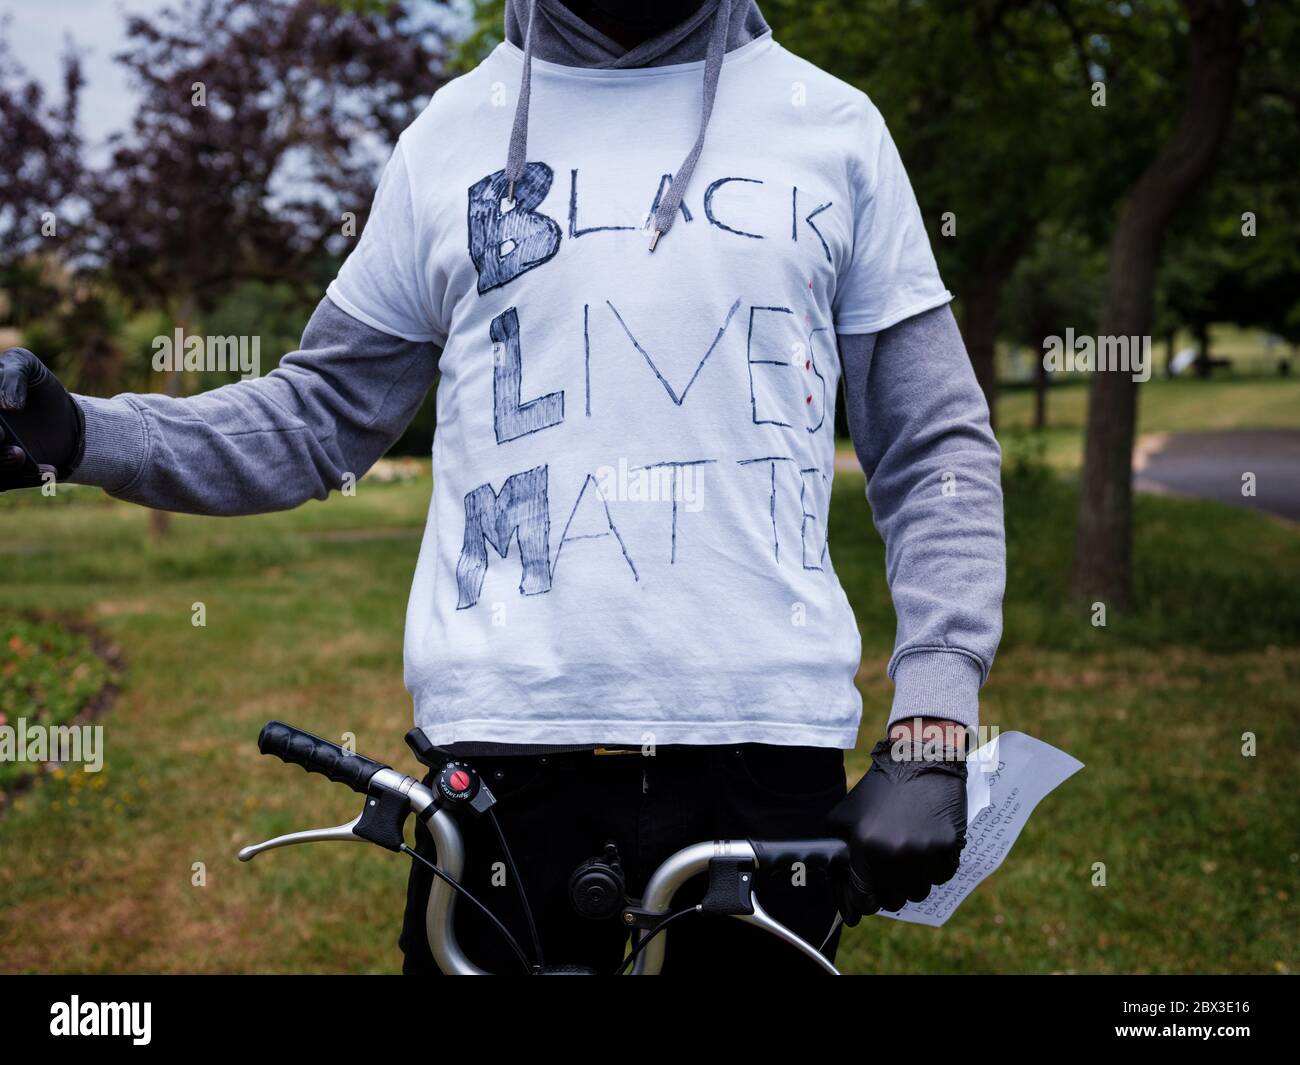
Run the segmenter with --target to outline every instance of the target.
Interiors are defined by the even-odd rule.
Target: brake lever
[[[785,925],[771,917],[759,902],[754,885],[756,860],[750,844],[750,853],[715,854],[708,861],[708,885],[700,906],[702,912],[732,916],[772,934],[815,961],[831,975],[839,975],[838,970],[820,951]]]
[[[305,830],[286,834],[240,849],[239,859],[246,862],[264,851],[304,843],[335,841],[373,843],[396,852],[401,850],[404,843],[404,824],[412,809],[408,797],[411,787],[393,788],[373,777],[362,813],[351,821],[335,827]],[[398,777],[400,785],[415,785],[414,780]],[[421,812],[428,814],[431,803],[424,802]]]
[[[303,830],[281,835],[265,841],[244,847],[238,853],[239,861],[246,862],[266,851],[282,847],[315,842],[338,841],[369,842],[354,831],[360,823],[364,815],[359,815],[351,821],[334,827]]]
[[[755,894],[751,894],[749,900],[753,912],[748,914],[731,914],[738,919],[754,925],[776,936],[816,962],[830,975],[841,975],[834,965],[817,949],[786,926],[775,920],[764,910]]]

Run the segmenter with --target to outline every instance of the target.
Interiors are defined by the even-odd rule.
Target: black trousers
[[[684,845],[717,839],[822,837],[828,811],[846,792],[843,755],[839,749],[746,744],[727,746],[666,746],[650,758],[636,753],[496,756],[470,759],[499,800],[495,809],[531,903],[547,963],[585,965],[603,973],[614,972],[624,956],[628,933],[615,918],[597,922],[577,914],[569,898],[569,881],[576,867],[614,842],[622,859],[629,895],[639,898],[656,866]],[[816,964],[768,933],[730,917],[694,913],[674,922],[666,935],[664,973],[819,972]],[[530,941],[520,902],[490,820],[466,812],[458,818],[465,840],[466,864],[461,883],[492,910],[530,955]],[[758,876],[754,891],[769,913],[816,946],[822,942],[837,911],[827,877],[811,867],[800,884],[788,869]],[[462,900],[456,904],[454,927],[460,945],[472,962],[493,973],[521,973],[524,967],[496,929],[476,908]],[[425,911],[433,873],[413,860],[401,943],[406,974],[437,974],[425,933]],[[678,892],[673,910],[702,898],[706,878],[696,877]],[[422,824],[417,831],[417,850],[433,859],[433,842]]]

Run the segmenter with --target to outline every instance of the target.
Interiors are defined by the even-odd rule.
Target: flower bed
[[[51,727],[66,724],[81,715],[91,713],[116,683],[119,673],[110,658],[99,653],[91,636],[54,622],[0,613],[0,729],[17,730],[21,723]],[[24,759],[0,758],[0,792],[8,791],[41,769],[40,763]]]

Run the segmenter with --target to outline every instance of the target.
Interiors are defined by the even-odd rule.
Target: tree
[[[0,20],[0,142],[4,147],[3,163],[0,167],[0,287],[5,297],[0,312],[0,322],[21,326],[51,309],[60,298],[56,267],[51,262],[53,250],[66,244],[72,221],[69,207],[81,172],[81,143],[77,133],[77,111],[83,79],[78,55],[69,47],[63,58],[63,101],[57,105],[49,101],[40,83],[30,78],[12,54],[5,33],[5,23]]]
[[[162,306],[183,317],[204,312],[240,281],[313,282],[323,255],[346,246],[343,217],[349,211],[361,229],[373,187],[377,161],[439,83],[440,36],[427,26],[413,26],[405,4],[378,13],[358,13],[307,0],[195,0],[154,20],[133,16],[128,31],[134,46],[119,57],[142,96],[129,133],[113,138],[111,162],[99,175],[91,200],[99,234],[98,257],[116,286],[141,306]]]
[[[120,56],[141,96],[130,132],[113,138],[111,158],[88,193],[97,236],[92,249],[106,279],[140,309],[163,308],[186,335],[234,287],[249,280],[320,289],[332,252],[342,251],[364,226],[379,161],[440,82],[443,39],[428,4],[412,2],[355,11],[309,0],[190,0],[180,8],[129,20],[130,48]],[[167,393],[181,394],[181,375],[166,374]]]
[[[1197,194],[1194,211],[1180,211],[1173,225],[1161,275],[1159,303],[1163,328],[1187,327],[1203,335],[1211,322],[1226,322],[1269,330],[1294,344],[1300,343],[1300,185],[1294,178],[1294,160],[1300,156],[1300,94],[1290,81],[1300,39],[1300,12],[1272,5],[1248,43],[1250,50],[1242,71],[1236,111],[1213,183]],[[1208,375],[1212,363],[1201,358],[1197,370]]]
[[[1004,317],[1004,335],[1035,352],[1035,399],[1034,428],[1040,430],[1047,427],[1047,397],[1049,378],[1043,347],[1045,337],[1062,335],[1067,327],[1072,327],[1079,336],[1094,333],[1103,264],[1097,262],[1098,256],[1092,245],[1078,234],[1049,223],[1037,234],[1031,253],[1024,257],[1007,285],[1007,308]]]
[[[1099,332],[1106,337],[1147,337],[1153,321],[1154,294],[1162,240],[1176,210],[1207,176],[1230,123],[1242,54],[1241,39],[1246,10],[1240,0],[1186,0],[1187,24],[1183,100],[1178,124],[1163,148],[1152,158],[1127,194],[1109,247],[1107,277]],[[1130,374],[1098,371],[1091,381],[1072,585],[1075,596],[1123,605],[1129,600],[1131,586],[1132,454],[1136,421],[1136,383]]]
[[[1021,259],[1032,251],[1040,226],[1067,222],[1077,195],[1079,146],[1094,141],[1100,120],[1089,105],[1090,65],[1066,4],[1021,0],[944,0],[906,5],[886,0],[850,5],[771,0],[762,6],[780,38],[795,51],[867,92],[886,117],[920,201],[945,280],[957,295],[963,336],[992,417],[996,417],[997,380],[995,355],[1008,283]]]

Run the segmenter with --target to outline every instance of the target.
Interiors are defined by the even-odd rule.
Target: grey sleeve
[[[944,717],[971,726],[978,725],[978,692],[989,671],[1001,634],[1006,562],[1000,471],[1001,452],[990,426],[987,405],[979,388],[950,308],[945,306],[912,317],[877,334],[839,336],[849,426],[856,451],[868,478],[867,497],[886,548],[886,573],[897,617],[896,645],[887,668],[896,688],[889,722],[916,716]]]
[[[367,326],[324,298],[305,328],[300,349],[290,354],[266,377],[242,381],[187,399],[151,394],[124,394],[107,400],[76,395],[86,419],[86,455],[70,480],[101,487],[118,498],[160,509],[211,515],[240,515],[288,509],[340,487],[347,473],[359,478],[404,431],[436,377],[440,349],[431,343],[406,340]]]

